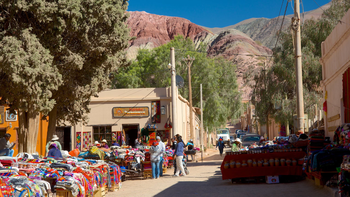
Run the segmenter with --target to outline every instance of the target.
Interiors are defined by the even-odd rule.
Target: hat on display
[[[242,143],[240,139],[241,138],[237,138],[233,141],[236,142]]]
[[[58,136],[57,135],[53,135],[52,141],[56,141],[59,140]]]
[[[97,141],[94,142],[95,145],[99,145],[100,143]]]
[[[348,124],[344,124],[342,129],[345,131],[348,130],[350,130],[350,125]]]
[[[102,142],[107,143],[107,140],[105,139],[103,139]]]

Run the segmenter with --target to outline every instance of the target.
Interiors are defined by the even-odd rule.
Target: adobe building
[[[190,109],[188,101],[177,94],[176,112],[177,118],[177,133],[172,131],[172,122],[171,88],[138,88],[134,89],[111,89],[100,92],[97,97],[92,97],[89,107],[91,111],[88,115],[88,121],[85,125],[81,123],[67,127],[58,127],[66,131],[67,136],[71,135],[71,149],[77,148],[81,149],[87,149],[96,141],[100,142],[105,138],[110,146],[115,140],[121,145],[123,138],[127,145],[133,146],[137,137],[143,137],[142,129],[146,129],[150,131],[150,138],[149,143],[155,140],[156,135],[161,136],[163,141],[169,139],[176,134],[180,134],[186,143],[190,138]],[[196,110],[194,107],[191,112],[194,114],[194,127],[195,145],[199,145],[199,119],[196,115]]]
[[[322,66],[322,78],[321,84],[323,88],[324,98],[324,107],[325,115],[324,121],[326,136],[332,139],[336,128],[344,123],[350,123],[350,58],[349,54],[350,48],[350,9],[341,20],[343,21],[335,27],[332,32],[322,44],[322,56],[321,60]]]

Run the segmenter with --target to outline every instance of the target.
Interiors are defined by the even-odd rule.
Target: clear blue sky
[[[268,18],[272,18],[277,17],[283,0],[270,0],[266,1],[260,0],[261,1],[253,0],[175,0],[171,1],[167,0],[129,0],[129,11],[145,11],[149,13],[160,15],[173,16],[185,18],[196,24],[207,27],[223,27],[233,25],[248,18],[259,18],[263,17]],[[319,4],[321,6],[330,2],[330,0],[303,0],[304,12],[317,9]],[[293,13],[292,7],[289,4],[287,11],[287,15]],[[285,5],[284,5],[281,12],[281,16],[284,13]],[[284,0],[284,4],[288,1]]]

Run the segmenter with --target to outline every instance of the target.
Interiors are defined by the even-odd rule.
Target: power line
[[[279,17],[281,13],[283,7],[284,1],[285,0],[283,0],[281,5],[279,13],[277,19],[277,24],[276,22],[277,25],[275,27],[273,32],[275,32],[278,24]]]
[[[274,48],[275,49],[277,45],[279,39],[283,26],[283,25],[285,18],[288,6],[289,1],[287,1],[284,13],[282,20],[282,21],[278,35],[277,40],[276,38],[276,42]],[[272,55],[269,61],[270,62],[272,58]]]
[[[329,15],[326,11],[327,10],[325,10],[314,0],[313,0],[316,5],[322,10],[324,14],[328,16],[329,18],[337,20],[339,23],[344,24],[342,23],[346,24],[347,24],[347,23],[339,19],[333,17]]]
[[[281,31],[282,31],[283,25],[285,18],[288,6],[288,2],[289,4],[288,0],[287,2],[284,13],[282,20],[282,21],[278,35],[277,40],[276,38],[276,42],[274,48],[276,48],[280,35]]]

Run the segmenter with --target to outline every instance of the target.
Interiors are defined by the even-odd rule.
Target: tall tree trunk
[[[19,111],[18,116],[19,124],[19,128],[17,132],[18,132],[18,151],[19,153],[26,152],[27,150],[27,131],[28,125],[27,118],[27,114],[26,112],[22,110],[17,110]]]
[[[27,146],[28,148],[28,153],[34,153],[36,152],[37,140],[38,133],[39,129],[39,113],[35,112],[34,112],[31,110],[29,110],[28,113],[28,142],[29,142]]]
[[[51,140],[54,134],[56,134],[56,130],[57,114],[57,107],[55,104],[55,107],[50,111],[48,115],[49,115],[49,122],[48,127],[47,138],[46,142],[52,141]]]
[[[29,109],[29,111],[27,112],[20,110],[19,111],[19,124],[18,139],[19,137],[18,151],[20,152],[35,153],[36,151],[37,140],[39,125],[39,113]]]

